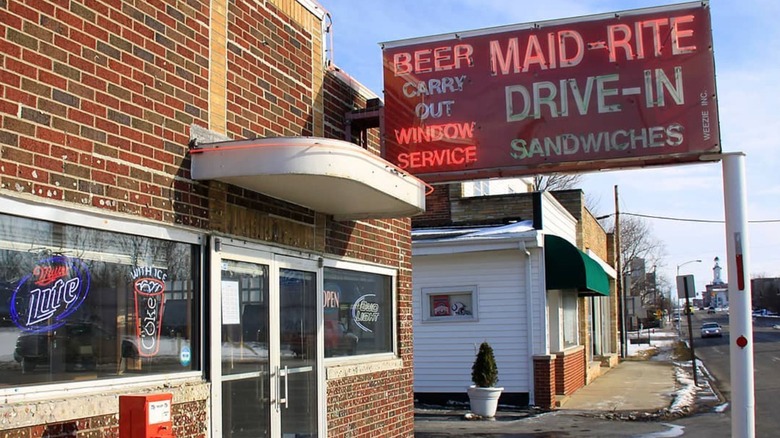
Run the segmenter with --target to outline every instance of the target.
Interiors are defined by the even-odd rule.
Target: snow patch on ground
[[[671,424],[665,423],[663,425],[670,428],[666,431],[657,432],[645,435],[642,435],[642,438],[672,438],[684,435],[684,428],[685,427]]]
[[[695,404],[698,387],[694,383],[690,373],[686,372],[679,363],[675,362],[675,372],[677,381],[680,387],[674,394],[674,401],[670,408],[671,413],[680,412],[686,412]]]

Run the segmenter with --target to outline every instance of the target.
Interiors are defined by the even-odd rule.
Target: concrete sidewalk
[[[687,364],[673,362],[670,348],[649,359],[630,358],[622,361],[616,366],[567,398],[561,407],[550,414],[533,408],[515,409],[499,406],[495,419],[478,419],[470,421],[468,407],[456,408],[417,407],[415,414],[415,437],[482,436],[547,436],[538,434],[560,429],[561,425],[567,421],[575,423],[584,416],[608,419],[643,419],[650,420],[687,415],[698,404],[717,404],[719,400],[706,379],[706,373],[699,372],[699,386],[694,386],[690,380],[690,368],[685,369]],[[658,350],[666,350],[662,345]]]
[[[622,414],[638,416],[645,415],[656,415],[670,407],[677,389],[674,367],[672,361],[628,360],[622,362],[606,373],[568,397],[563,406],[555,411],[557,415],[571,414],[575,416],[586,415],[618,417]],[[415,411],[415,438],[484,436],[527,436],[525,434],[537,434],[560,428],[561,417],[545,417],[544,411],[531,408],[515,409],[499,406],[495,419],[476,419],[469,421],[468,406],[460,408],[417,407]]]
[[[675,375],[675,368],[672,362],[664,361],[641,360],[626,360],[596,379],[588,385],[581,388],[568,398],[560,409],[569,410],[598,411],[631,411],[654,412],[668,408],[674,400],[674,393],[678,388]]]

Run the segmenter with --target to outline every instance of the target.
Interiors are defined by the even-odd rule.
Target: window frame
[[[465,322],[479,322],[478,289],[478,285],[457,285],[453,286],[425,287],[421,289],[421,299],[422,323],[442,323]],[[431,313],[431,299],[435,296],[450,296],[465,295],[467,294],[471,296],[471,302],[472,306],[471,315],[459,315],[433,316]]]
[[[324,357],[324,308],[321,307],[318,317],[323,335],[323,344],[321,349],[325,367],[336,365],[344,365],[369,362],[376,362],[398,358],[398,314],[397,310],[398,292],[397,270],[392,268],[364,263],[343,260],[329,259],[322,258],[321,262],[322,268],[333,268],[358,272],[382,275],[390,277],[391,281],[390,299],[392,304],[391,309],[391,351],[365,354],[359,354],[351,356],[344,356]],[[321,270],[323,282],[323,286],[320,291],[320,295],[324,294],[324,269]]]
[[[579,297],[576,291],[566,291],[561,294],[560,306],[561,310],[561,324],[560,328],[561,332],[561,346],[564,350],[570,348],[576,347],[580,345],[579,322]],[[573,309],[567,308],[567,306],[573,304]],[[573,333],[568,332],[573,329]],[[574,339],[569,338],[573,335]]]
[[[0,214],[91,229],[98,231],[109,232],[169,241],[197,246],[199,258],[199,271],[196,279],[199,285],[193,297],[199,309],[203,309],[205,299],[204,286],[206,262],[205,234],[135,219],[126,218],[90,209],[79,210],[63,206],[44,205],[0,196]],[[22,400],[54,398],[64,393],[70,394],[102,392],[113,389],[140,385],[147,386],[174,381],[203,381],[206,369],[204,320],[202,311],[198,311],[196,317],[197,328],[192,333],[193,341],[191,345],[197,343],[198,370],[144,375],[140,376],[121,376],[91,380],[79,380],[34,384],[27,386],[10,386],[0,389],[0,395],[10,403]]]

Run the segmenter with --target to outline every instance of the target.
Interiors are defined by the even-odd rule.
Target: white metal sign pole
[[[728,291],[729,310],[731,383],[732,391],[732,438],[753,438],[755,434],[755,407],[753,365],[753,334],[751,318],[751,289],[749,273],[748,239],[744,153],[722,154],[727,253]]]

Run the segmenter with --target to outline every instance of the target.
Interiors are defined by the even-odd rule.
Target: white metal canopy
[[[192,178],[196,180],[217,180],[332,215],[337,220],[374,219],[415,216],[425,211],[425,183],[357,145],[340,140],[311,137],[283,137],[219,142],[199,145],[192,149]]]

